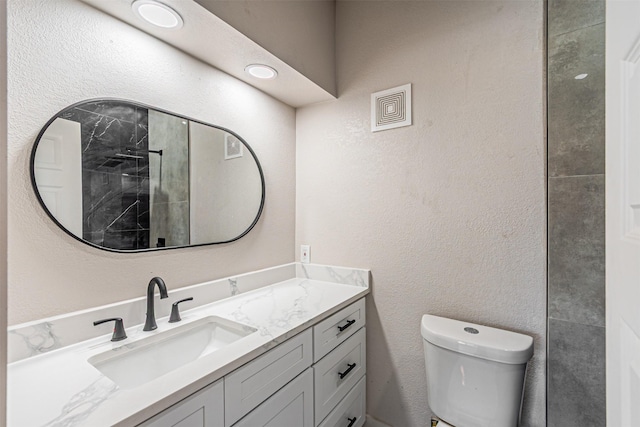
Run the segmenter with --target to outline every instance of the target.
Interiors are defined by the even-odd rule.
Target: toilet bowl
[[[516,427],[519,421],[527,363],[533,355],[533,339],[526,335],[489,327],[431,315],[423,315],[421,325],[426,366],[428,403],[431,410],[441,421],[436,427]]]

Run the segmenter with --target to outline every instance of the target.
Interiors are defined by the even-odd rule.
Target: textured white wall
[[[8,0],[8,32],[9,138],[8,142],[9,278],[9,323],[13,324],[144,295],[149,278],[158,275],[164,278],[170,290],[198,282],[293,261],[295,190],[295,111],[261,92],[182,53],[158,40],[76,0],[37,2],[30,0]],[[252,232],[237,242],[224,245],[126,255],[101,251],[82,244],[69,237],[48,218],[36,200],[29,179],[29,156],[32,145],[40,129],[49,118],[68,105],[84,99],[105,96],[131,99],[234,130],[254,148],[265,172],[267,195],[262,218]]]
[[[535,338],[535,356],[529,367],[524,409],[524,426],[545,426],[545,177],[543,1],[440,1],[339,1],[337,7],[337,30],[338,100],[302,108],[297,112],[297,149],[296,244],[311,244],[312,262],[372,268],[373,292],[367,308],[368,382],[368,413],[396,427],[429,426],[423,350],[419,327],[421,315],[428,312],[528,333]],[[370,93],[407,83],[413,83],[413,126],[371,134],[370,129]]]
[[[6,166],[7,152],[7,112],[6,69],[7,65],[6,56],[6,0],[0,0],[0,172],[0,208],[0,348],[6,349],[7,303],[7,191],[7,170]],[[6,369],[7,351],[0,351],[0,425],[4,425],[6,418]]]

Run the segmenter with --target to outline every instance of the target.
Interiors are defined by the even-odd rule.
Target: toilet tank
[[[425,314],[422,319],[421,326],[425,355],[428,398],[429,407],[436,416],[457,427],[513,427],[518,426],[527,364],[533,354],[533,339],[526,335],[480,325]]]

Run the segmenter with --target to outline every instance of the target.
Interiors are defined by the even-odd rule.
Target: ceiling
[[[299,107],[319,102],[336,99],[335,97],[299,72],[212,13],[205,9],[194,1],[174,0],[164,0],[163,3],[175,9],[183,18],[184,24],[180,30],[164,29],[145,22],[136,16],[132,9],[130,0],[109,1],[99,0],[81,0],[86,3],[167,43],[248,84],[293,107]],[[271,80],[258,80],[245,73],[245,67],[253,62],[268,65],[278,70],[278,78]]]

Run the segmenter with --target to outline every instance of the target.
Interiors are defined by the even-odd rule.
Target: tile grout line
[[[551,317],[547,318],[551,321],[551,320],[578,325],[592,327],[601,328],[606,329],[606,324],[602,325],[596,325],[580,322],[573,321],[569,320],[561,319],[549,316]]]
[[[599,173],[595,174],[588,174],[576,175],[558,176],[548,177],[549,180],[556,179],[572,178],[591,177],[605,176],[605,174],[603,173]]]
[[[606,22],[603,18],[603,20],[604,21],[593,24],[582,27],[562,33],[555,34],[551,35],[550,33],[549,38],[550,39],[551,39],[555,37],[558,37],[573,33],[584,29],[588,29],[596,26],[605,24]]]

